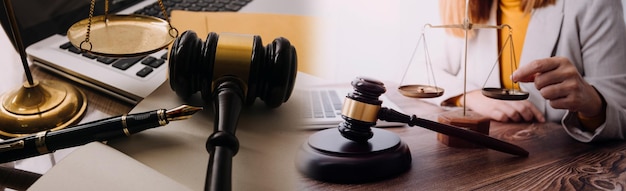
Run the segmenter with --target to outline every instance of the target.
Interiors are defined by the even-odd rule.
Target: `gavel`
[[[186,98],[199,91],[206,102],[213,103],[215,117],[214,130],[206,142],[206,148],[210,155],[205,184],[205,190],[231,190],[232,157],[238,152],[239,142],[235,134],[238,119],[243,105],[251,105],[258,98],[264,101],[267,107],[276,108],[288,100],[292,92],[297,72],[297,60],[296,49],[291,44],[288,39],[280,37],[273,40],[270,44],[263,46],[261,37],[257,35],[227,33],[223,34],[209,33],[204,43],[193,31],[186,31],[174,41],[169,57],[169,76],[171,88],[181,97]]]

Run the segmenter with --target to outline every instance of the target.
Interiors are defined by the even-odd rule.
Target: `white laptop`
[[[69,26],[79,20],[87,18],[90,0],[58,0],[52,1],[30,0],[13,1],[13,5],[18,21],[22,26],[21,33],[27,47],[26,51],[32,63],[74,81],[92,88],[129,103],[135,104],[150,94],[167,79],[167,50],[162,50],[145,57],[126,59],[115,59],[82,54],[79,50],[69,44],[67,37],[63,35]],[[261,2],[253,3],[249,0],[163,0],[165,6],[169,9],[200,11],[239,11],[243,9],[248,12],[261,11],[269,7],[273,0],[254,0]],[[156,0],[109,0],[112,12],[120,14],[143,14],[162,17]],[[102,12],[104,0],[97,0],[95,10]],[[155,6],[156,10],[148,8]],[[102,13],[93,13],[97,15]]]
[[[302,107],[301,115],[303,119],[303,127],[306,129],[314,129],[333,128],[338,127],[339,123],[344,121],[341,115],[344,100],[347,94],[353,91],[351,88],[324,88],[320,89],[312,89],[308,90],[298,89],[293,93],[301,100],[303,105],[309,107]],[[383,102],[382,106],[393,109],[402,113],[402,110],[397,105],[392,102],[383,94],[378,98]],[[391,127],[404,126],[407,124],[378,120],[376,123],[376,127]]]

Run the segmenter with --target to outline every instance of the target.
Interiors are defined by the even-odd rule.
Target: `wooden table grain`
[[[507,123],[491,122],[490,136],[521,146],[530,153],[530,157],[519,157],[484,148],[472,149],[448,147],[436,140],[436,132],[419,127],[399,127],[386,129],[396,133],[408,144],[412,157],[412,166],[409,171],[396,177],[381,181],[361,184],[338,184],[322,182],[303,177],[298,188],[302,190],[623,190],[626,186],[626,142],[616,141],[591,144],[578,142],[567,135],[560,124],[554,123]],[[439,113],[446,111],[434,105],[415,99],[405,97],[388,87],[387,96],[408,114],[415,114],[419,117],[436,120]]]

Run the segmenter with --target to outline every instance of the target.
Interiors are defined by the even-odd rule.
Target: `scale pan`
[[[530,93],[519,90],[512,89],[494,88],[483,88],[482,90],[482,94],[490,98],[502,100],[524,100],[528,98]]]
[[[68,29],[67,34],[69,41],[76,47],[82,50],[86,50],[93,54],[102,56],[115,57],[132,57],[150,54],[158,51],[168,46],[174,39],[177,35],[177,31],[171,28],[168,22],[156,17],[140,15],[108,15],[108,21],[103,14],[92,18],[89,36],[89,42],[85,41],[89,22],[88,18],[80,21],[74,24]],[[169,34],[173,31],[174,34]]]
[[[444,89],[435,86],[423,85],[403,85],[398,88],[399,92],[403,95],[407,97],[418,98],[433,98],[441,96],[444,93]]]

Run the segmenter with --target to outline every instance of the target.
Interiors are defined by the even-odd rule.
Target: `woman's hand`
[[[473,111],[497,121],[504,122],[516,122],[531,121],[535,120],[539,122],[545,122],[545,118],[541,112],[530,102],[528,100],[512,101],[506,101],[489,98],[485,96],[479,91],[471,91],[466,96],[466,106]]]
[[[575,66],[571,63],[569,59],[561,57],[553,57],[549,58],[536,60],[520,67],[513,74],[511,79],[515,82],[534,82],[542,97],[550,101],[550,105],[554,108],[559,109],[566,109],[573,112],[578,112],[585,117],[593,117],[602,113],[602,100],[595,88],[585,81],[580,74]]]

